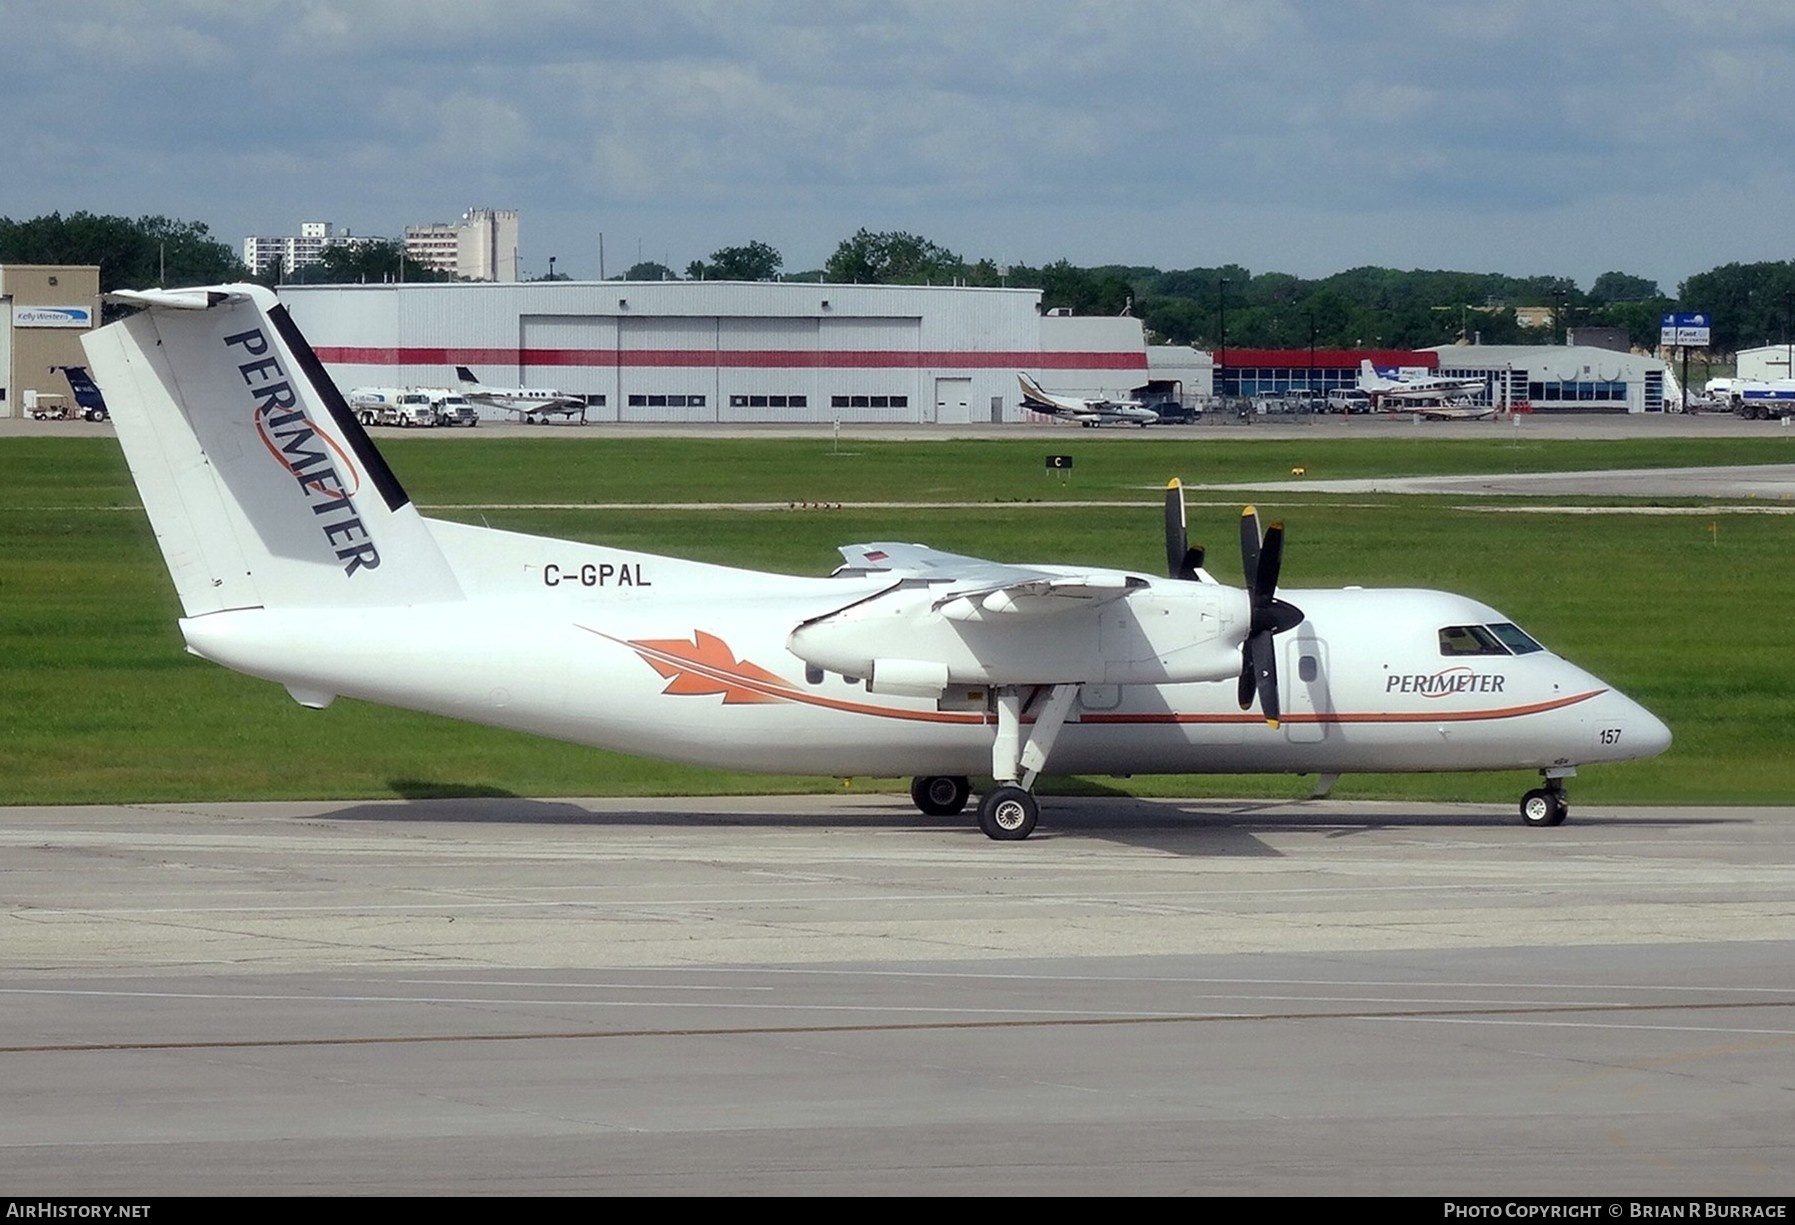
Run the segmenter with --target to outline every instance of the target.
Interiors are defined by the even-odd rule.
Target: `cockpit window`
[[[1443,627],[1439,632],[1440,651],[1443,656],[1505,656],[1511,653],[1488,627],[1476,625]]]
[[[1513,623],[1497,623],[1487,627],[1495,636],[1516,655],[1523,655],[1544,650],[1542,646]]]

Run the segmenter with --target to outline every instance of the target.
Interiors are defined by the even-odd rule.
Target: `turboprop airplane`
[[[488,387],[477,378],[468,366],[457,366],[457,378],[463,386],[462,396],[471,403],[486,404],[516,414],[527,424],[535,424],[553,415],[569,416],[578,413],[583,423],[588,405],[584,397],[551,389],[512,388],[502,389]]]
[[[1478,394],[1487,390],[1487,380],[1480,378],[1449,378],[1421,375],[1413,375],[1391,379],[1380,375],[1370,360],[1365,358],[1361,363],[1356,387],[1373,397],[1373,401],[1388,400],[1435,399],[1444,400]]]
[[[1278,590],[1284,532],[1247,509],[1239,523],[1245,589],[1217,583],[1186,536],[1182,488],[1173,481],[1165,495],[1166,576],[1125,569],[994,563],[903,543],[851,544],[831,577],[790,577],[428,519],[412,503],[283,306],[262,286],[114,293],[140,312],[82,338],[182,604],[181,631],[190,653],[277,684],[308,708],[347,696],[649,756],[764,772],[913,777],[912,801],[930,816],[961,812],[975,776],[993,778],[977,805],[979,827],[993,840],[1025,839],[1039,820],[1033,785],[1044,772],[1114,774],[1236,772],[1319,774],[1325,790],[1342,772],[1532,770],[1544,780],[1520,802],[1525,823],[1550,827],[1566,819],[1563,782],[1583,764],[1652,756],[1670,743],[1665,725],[1616,689],[1547,650],[1497,611],[1472,599],[1430,590]],[[494,633],[493,625],[532,624],[529,635]]]
[[[1018,372],[1023,408],[1034,413],[1077,422],[1088,427],[1114,423],[1136,424],[1144,428],[1161,420],[1158,413],[1137,401],[1056,396],[1046,392],[1026,373]]]

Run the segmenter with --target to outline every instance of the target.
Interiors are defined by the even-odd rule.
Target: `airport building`
[[[1191,396],[1206,396],[1208,367],[1192,349],[1162,353],[1151,368],[1142,325],[1135,318],[1041,315],[1039,290],[766,282],[601,282],[283,286],[282,298],[339,385],[453,386],[458,366],[467,366],[488,386],[548,388],[585,397],[592,421],[981,423],[1042,420],[1020,409],[1016,372],[1029,371],[1055,392],[1075,396],[1129,396],[1157,382]]]
[[[61,367],[86,364],[80,338],[98,326],[101,309],[98,266],[34,265],[4,265],[0,267],[0,416],[24,416],[39,403],[73,406],[73,392]]]
[[[1324,397],[1329,390],[1356,386],[1362,361],[1369,359],[1379,371],[1409,370],[1447,378],[1481,378],[1489,390],[1470,401],[1504,410],[1522,402],[1535,412],[1661,412],[1670,389],[1662,359],[1589,345],[1450,345],[1421,350],[1270,350],[1231,348],[1217,352],[1216,393],[1236,397],[1283,396],[1307,387]]]
[[[1361,361],[1368,359],[1380,370],[1398,368],[1434,372],[1438,361],[1429,351],[1392,350],[1298,349],[1279,350],[1230,347],[1216,352],[1216,395],[1245,398],[1264,396],[1285,397],[1299,390],[1311,389],[1319,400],[1333,389],[1354,387],[1359,377]]]
[[[1503,410],[1524,402],[1535,413],[1589,412],[1632,413],[1664,411],[1671,389],[1665,362],[1655,357],[1592,346],[1574,345],[1451,345],[1432,348],[1441,377],[1486,377],[1491,391],[1482,401]]]
[[[1423,350],[1219,349],[1212,355],[1185,347],[1148,346],[1140,320],[1128,317],[1082,317],[1040,310],[1040,291],[1032,289],[697,281],[286,286],[280,291],[340,385],[447,386],[465,365],[490,386],[552,389],[585,397],[593,421],[981,423],[1041,420],[1021,409],[1015,374],[1026,370],[1056,395],[1203,401],[1213,394],[1244,398],[1353,387],[1367,358],[1377,367],[1485,380],[1490,390],[1473,400],[1502,409],[1524,402],[1537,412],[1660,412],[1671,387],[1660,359],[1585,345],[1452,345]]]
[[[1795,344],[1785,343],[1738,350],[1736,354],[1736,376],[1741,379],[1765,381],[1786,379],[1792,377],[1792,360],[1795,356]]]

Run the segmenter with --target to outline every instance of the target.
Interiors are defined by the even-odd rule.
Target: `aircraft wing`
[[[867,571],[888,572],[896,576],[945,581],[991,577],[999,581],[1010,576],[1042,577],[1046,572],[942,551],[920,544],[893,542],[842,545],[838,550],[844,558],[845,568],[856,572]]]
[[[792,653],[822,671],[866,680],[870,691],[938,697],[951,685],[1008,685],[1178,683],[1235,678],[1241,671],[1240,645],[1251,617],[1246,592],[1209,583],[1153,580],[1140,573],[1100,568],[1007,565],[912,544],[870,543],[842,547],[849,564],[837,573],[862,577],[892,576],[892,584],[867,594],[864,584],[854,584],[858,594],[840,606],[796,624],[787,641]]]
[[[884,542],[844,546],[839,550],[847,561],[840,573],[889,573],[899,578],[917,580],[941,588],[931,607],[951,619],[971,619],[986,613],[1045,614],[1112,600],[1149,585],[1144,578],[1123,572],[1103,570],[1082,571],[1015,566],[942,551],[918,544]]]

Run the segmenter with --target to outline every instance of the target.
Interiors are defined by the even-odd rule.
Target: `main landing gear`
[[[978,820],[981,831],[992,840],[1021,840],[1027,838],[1035,828],[1039,813],[1038,803],[1032,793],[1022,787],[1012,784],[1006,784],[995,787],[982,797],[978,808]]]
[[[1013,784],[1001,784],[982,797],[977,810],[980,829],[993,840],[1018,840],[1026,838],[1034,830],[1038,817],[1038,802],[1027,789]],[[964,776],[918,776],[912,780],[911,797],[917,809],[927,816],[947,817],[956,815],[963,811],[970,799],[970,780]]]
[[[970,780],[965,776],[918,776],[912,780],[910,795],[914,804],[925,815],[936,817],[954,816],[963,811],[969,799],[971,791]]]
[[[1035,830],[1040,808],[1030,789],[1046,764],[1054,742],[1072,710],[1080,685],[1069,683],[1046,686],[1000,686],[995,691],[996,731],[992,749],[992,775],[998,784],[981,797],[978,807],[979,828],[992,840],[1024,840]],[[970,796],[970,781],[964,776],[917,776],[911,784],[911,798],[920,811],[929,816],[951,816],[963,810]],[[1022,720],[1025,709],[1033,720],[1024,737]]]
[[[1523,796],[1520,805],[1520,815],[1525,825],[1538,828],[1554,827],[1562,824],[1567,819],[1569,808],[1563,785],[1563,776],[1549,774],[1544,777],[1545,786],[1530,790]]]

